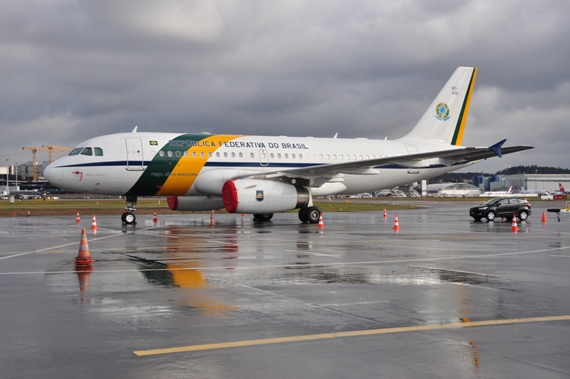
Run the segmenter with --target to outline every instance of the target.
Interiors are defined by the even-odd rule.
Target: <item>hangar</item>
[[[495,191],[502,190],[509,187],[520,188],[528,190],[547,191],[552,193],[560,191],[560,187],[559,184],[570,190],[570,174],[532,174],[522,173],[524,174],[506,175],[501,175],[496,177],[495,180],[490,183],[490,190]]]

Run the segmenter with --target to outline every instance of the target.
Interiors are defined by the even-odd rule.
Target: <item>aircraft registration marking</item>
[[[559,316],[552,316],[521,318],[498,320],[470,321],[444,324],[435,324],[414,326],[361,330],[341,332],[317,334],[261,339],[237,341],[207,344],[183,346],[170,348],[133,351],[134,354],[141,357],[143,356],[160,355],[176,353],[243,347],[307,341],[313,341],[327,339],[368,336],[398,333],[441,330],[448,329],[457,329],[489,326],[508,325],[526,323],[566,321],[570,321],[570,315],[561,315]]]

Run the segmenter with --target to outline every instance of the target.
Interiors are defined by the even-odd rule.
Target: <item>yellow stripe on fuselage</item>
[[[199,145],[188,148],[188,156],[182,156],[159,191],[159,195],[180,195],[188,192],[202,169],[206,163],[209,157],[209,153],[213,153],[220,147],[220,143],[228,142],[239,137],[238,135],[218,135],[204,138]]]

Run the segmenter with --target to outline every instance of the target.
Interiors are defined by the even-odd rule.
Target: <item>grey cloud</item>
[[[360,1],[293,1],[282,3],[251,1],[147,1],[123,0],[90,2],[57,0],[48,2],[38,0],[0,5],[0,77],[4,86],[0,96],[0,128],[5,132],[0,142],[3,153],[21,161],[29,158],[19,146],[44,143],[71,146],[96,135],[127,131],[139,124],[139,130],[330,136],[337,132],[346,137],[396,138],[405,134],[415,124],[457,65],[470,65],[480,67],[464,144],[486,145],[508,137],[508,143],[537,144],[537,149],[516,155],[532,163],[564,167],[565,123],[568,114],[570,66],[566,38],[570,33],[566,15],[570,13],[570,5],[562,1],[529,2],[453,1],[418,1],[396,2]],[[482,165],[502,165],[510,159],[488,161]]]

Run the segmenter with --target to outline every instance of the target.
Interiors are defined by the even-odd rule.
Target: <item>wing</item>
[[[308,167],[288,169],[270,172],[265,173],[261,175],[248,175],[241,177],[244,178],[254,176],[258,178],[271,179],[276,179],[280,177],[307,179],[311,180],[311,185],[320,186],[338,174],[368,175],[379,174],[378,167],[389,165],[396,165],[405,168],[416,168],[429,167],[431,164],[423,160],[438,158],[440,159],[439,165],[452,166],[482,160],[490,157],[497,156],[501,157],[504,154],[508,154],[534,148],[531,146],[518,146],[502,148],[502,144],[507,140],[503,140],[498,143],[487,148],[475,147],[454,147],[442,150],[388,157],[329,164],[316,164]]]

